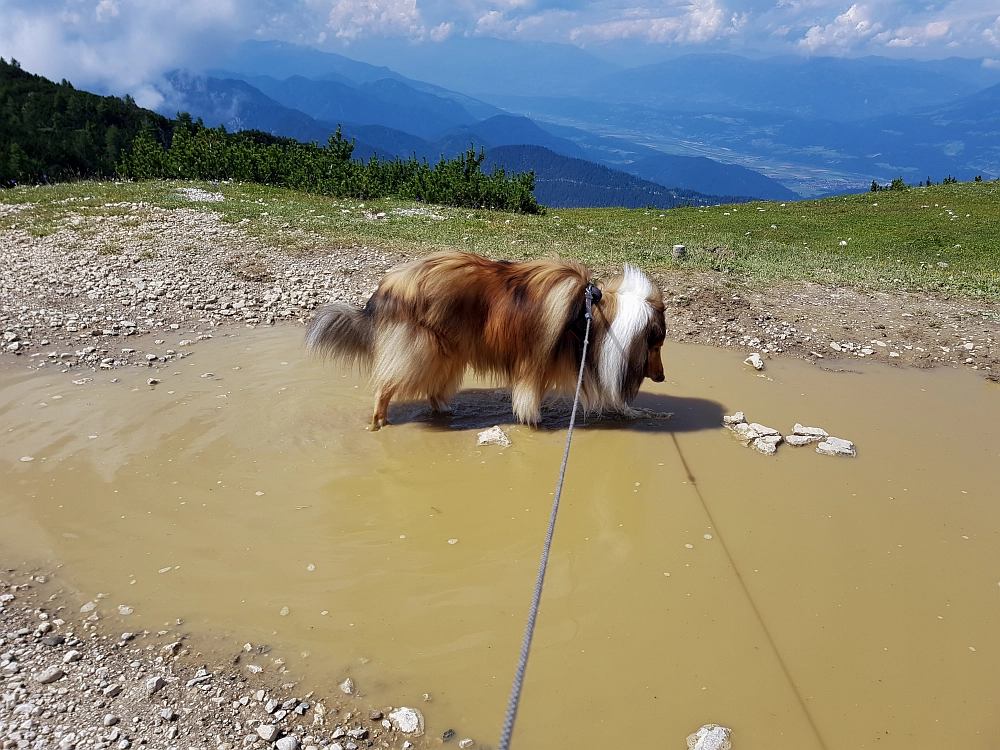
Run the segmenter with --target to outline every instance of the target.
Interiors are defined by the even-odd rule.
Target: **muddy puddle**
[[[1000,389],[960,370],[913,371],[874,366],[834,373],[797,361],[771,360],[763,378],[744,367],[735,351],[667,344],[667,383],[645,385],[639,406],[675,412],[674,420],[587,424],[576,433],[537,632],[514,738],[515,747],[684,747],[684,738],[707,721],[731,726],[737,750],[995,747],[1000,729],[996,683],[1000,613],[1000,498],[994,482],[999,459]],[[539,431],[507,424],[513,447],[476,447],[476,430],[509,421],[509,403],[487,388],[461,393],[454,418],[435,417],[422,405],[393,408],[394,425],[373,435],[365,431],[372,402],[364,381],[304,355],[300,329],[290,327],[217,336],[197,345],[194,355],[155,372],[137,368],[85,374],[27,370],[22,358],[0,369],[0,550],[4,562],[61,565],[60,577],[88,599],[104,593],[97,610],[117,628],[155,630],[177,620],[235,652],[244,641],[272,647],[260,663],[325,686],[351,675],[370,705],[420,705],[435,736],[449,728],[495,748],[513,672],[564,441],[565,408],[552,408]],[[858,458],[839,458],[785,445],[771,458],[742,447],[720,426],[722,414],[741,409],[752,419],[787,432],[797,421],[856,442]]]

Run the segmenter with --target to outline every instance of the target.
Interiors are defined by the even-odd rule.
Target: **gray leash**
[[[548,527],[519,659],[510,695],[498,750],[509,750],[510,741],[517,712],[543,586],[544,579],[558,511],[574,428],[589,340],[589,334],[592,318],[592,302],[601,300],[601,291],[594,285],[588,284],[585,290],[586,299],[585,306],[586,325],[580,367],[569,425],[565,449],[556,489]]]

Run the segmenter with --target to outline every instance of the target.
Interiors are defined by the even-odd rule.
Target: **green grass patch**
[[[18,227],[39,236],[73,226],[74,215],[92,232],[96,230],[86,217],[133,214],[130,204],[143,202],[167,209],[217,212],[221,220],[292,254],[322,253],[333,247],[365,246],[414,253],[445,249],[462,249],[498,258],[567,257],[597,266],[629,261],[650,270],[681,269],[718,272],[750,287],[785,281],[812,281],[825,284],[846,284],[869,290],[904,290],[1000,301],[1000,185],[992,182],[954,184],[799,202],[763,202],[703,208],[660,210],[593,209],[551,209],[543,216],[444,207],[397,200],[358,201],[332,198],[250,184],[174,183],[90,183],[86,182],[0,191],[0,204],[36,204],[20,212],[0,211],[0,228]],[[193,202],[176,192],[179,187],[195,187],[224,194],[224,202]],[[678,261],[671,256],[673,244],[685,244],[688,256]]]

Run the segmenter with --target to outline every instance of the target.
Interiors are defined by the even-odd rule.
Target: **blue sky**
[[[985,65],[1000,65],[1000,0],[933,0],[923,3],[875,0],[854,3],[831,0],[669,0],[639,4],[633,0],[456,0],[63,0],[0,0],[0,56],[19,59],[25,68],[57,79],[65,77],[81,84],[137,94],[161,71],[176,67],[201,67],[245,39],[282,39],[351,55],[351,49],[384,37],[415,45],[447,43],[452,38],[482,36],[573,44],[596,52],[623,42],[642,46],[650,58],[699,51],[752,51],[756,53],[853,56],[872,54],[902,57],[937,58],[956,56],[983,58]]]

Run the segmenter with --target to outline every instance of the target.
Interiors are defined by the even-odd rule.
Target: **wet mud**
[[[674,414],[673,420],[586,420],[576,434],[515,740],[519,748],[628,743],[633,746],[675,746],[705,722],[731,726],[740,749],[990,747],[997,724],[995,624],[1000,616],[1000,515],[992,469],[1000,457],[990,426],[1000,422],[1000,388],[963,369],[920,370],[858,362],[828,371],[791,358],[770,360],[762,374],[745,367],[738,351],[668,343],[665,384],[645,384],[636,406]],[[436,415],[424,404],[393,405],[389,429],[366,433],[372,402],[364,378],[307,357],[298,330],[283,328],[217,334],[192,356],[161,367],[98,372],[79,385],[80,372],[28,371],[19,359],[0,368],[0,552],[6,562],[56,566],[84,601],[104,593],[107,620],[133,632],[177,621],[221,644],[219,658],[231,659],[244,642],[267,645],[266,667],[320,687],[351,677],[371,705],[421,705],[432,737],[450,729],[495,747],[518,651],[562,450],[569,408],[552,402],[538,430],[513,425],[507,395],[471,381],[455,401],[453,416]],[[772,458],[742,447],[722,425],[722,415],[737,412],[787,433],[797,421],[855,442],[857,458],[821,456],[811,447],[781,446]],[[508,431],[512,447],[476,446],[476,432],[498,423]]]

